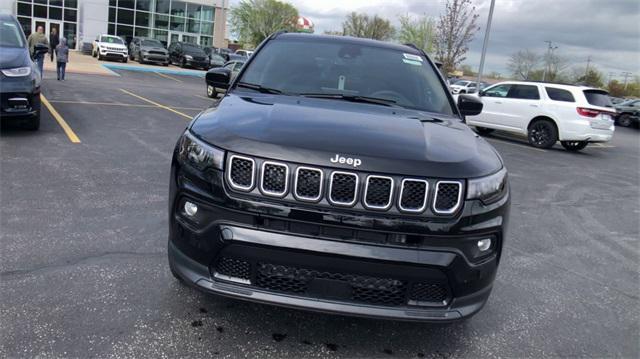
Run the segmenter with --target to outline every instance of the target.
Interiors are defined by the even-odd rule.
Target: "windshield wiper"
[[[282,94],[284,93],[280,90],[261,86],[261,85],[243,82],[238,82],[237,86],[252,89],[258,91],[262,93],[277,94]]]
[[[319,98],[336,99],[349,101],[354,102],[368,103],[373,104],[377,104],[385,106],[393,106],[397,102],[389,99],[378,98],[365,96],[355,95],[342,94],[320,93],[303,93],[299,95],[301,96],[315,98]]]

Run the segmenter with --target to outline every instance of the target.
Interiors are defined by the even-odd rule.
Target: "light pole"
[[[553,46],[553,42],[548,40],[543,42],[548,43],[547,56],[545,60],[545,68],[544,68],[542,81],[544,82],[546,79],[547,71],[551,72],[550,67],[551,57],[554,50],[558,48],[557,46]]]
[[[484,66],[486,52],[488,44],[489,37],[493,14],[495,2],[495,0],[491,0],[491,3],[488,18],[484,39],[483,44],[480,63],[477,80],[477,85],[476,83],[478,93],[479,93],[481,80]]]

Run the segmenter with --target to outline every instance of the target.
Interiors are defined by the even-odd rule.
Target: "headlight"
[[[467,199],[478,199],[486,204],[494,202],[502,197],[507,188],[507,171],[504,167],[499,171],[492,175],[476,179],[468,180]]]
[[[18,77],[29,76],[31,73],[31,67],[18,67],[20,68],[5,69],[1,70],[4,75],[8,77]]]
[[[185,59],[189,60],[193,60],[193,57],[190,55],[185,55]]]
[[[224,151],[206,144],[196,138],[190,133],[187,130],[181,139],[178,156],[181,162],[186,163],[201,171],[208,169],[216,169],[223,170]]]

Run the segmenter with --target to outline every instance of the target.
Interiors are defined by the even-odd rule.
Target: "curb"
[[[163,68],[151,68],[139,66],[135,66],[115,64],[101,64],[102,67],[109,71],[114,72],[111,70],[124,70],[128,71],[149,72],[161,73],[165,74],[176,75],[183,75],[204,78],[206,73],[205,71],[191,70],[175,70]],[[113,73],[120,76],[115,72]]]

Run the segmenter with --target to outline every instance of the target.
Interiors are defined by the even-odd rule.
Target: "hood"
[[[30,66],[30,59],[29,54],[27,48],[17,47],[2,47],[2,51],[0,51],[0,68],[4,69],[11,68]]]
[[[208,55],[203,51],[205,50],[190,48],[183,47],[183,53],[185,54],[199,56],[203,56],[207,57]]]
[[[160,52],[167,53],[167,51],[166,49],[162,47],[148,46],[140,46],[140,50],[143,51],[156,51]]]
[[[250,93],[235,91],[221,99],[218,106],[205,111],[192,125],[191,130],[199,138],[212,145],[237,153],[310,165],[372,172],[442,178],[468,178],[484,176],[495,172],[502,167],[501,160],[493,148],[457,118],[438,115],[438,121],[432,123],[427,113],[397,108],[327,99],[318,99]],[[355,169],[352,165],[330,162],[337,156],[361,159],[361,165]]]

